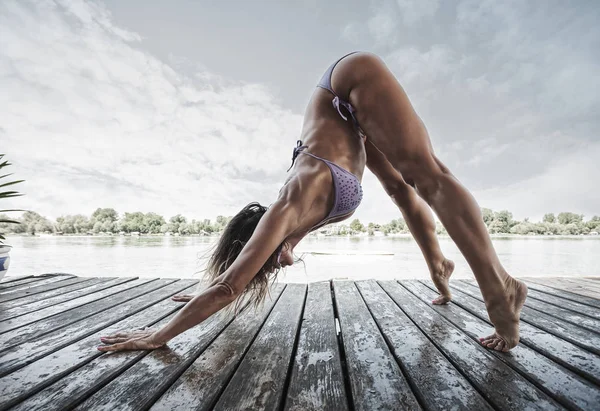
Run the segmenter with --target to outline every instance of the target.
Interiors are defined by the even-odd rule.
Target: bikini
[[[330,168],[332,174],[334,189],[334,203],[333,207],[325,219],[311,229],[311,231],[324,225],[333,218],[349,214],[353,211],[360,205],[363,195],[361,184],[357,177],[337,164],[308,152],[303,151],[308,147],[303,145],[301,140],[297,140],[297,145],[293,151],[292,164],[288,170],[292,168],[296,159],[300,153],[305,154],[322,161]],[[337,61],[330,66],[321,79],[317,86],[329,91],[334,95],[332,102],[335,107],[342,118],[347,121],[349,118],[342,113],[340,106],[344,107],[349,114],[357,131],[357,135],[362,139],[364,135],[355,116],[355,110],[350,103],[340,98],[331,87],[331,78],[333,70],[338,63],[345,57],[355,53],[350,53]]]

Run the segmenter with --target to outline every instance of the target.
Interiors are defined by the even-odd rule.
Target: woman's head
[[[267,210],[267,207],[262,206],[258,203],[250,203],[241,210],[226,226],[209,259],[205,276],[209,283],[228,269],[237,258],[245,245],[251,237],[259,222]],[[282,266],[290,265],[291,252],[285,244],[280,245],[264,264],[244,291],[245,296],[256,305],[263,301],[268,291],[269,281],[275,279]],[[235,308],[240,308],[238,303]]]

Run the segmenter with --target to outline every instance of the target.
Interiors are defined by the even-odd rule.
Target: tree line
[[[72,234],[128,233],[153,234],[176,233],[182,235],[208,235],[221,233],[232,217],[219,216],[213,221],[209,219],[189,220],[180,214],[170,217],[168,221],[162,216],[156,213],[131,212],[120,215],[113,208],[98,208],[90,217],[81,214],[60,216],[54,222],[35,212],[27,211],[17,220],[22,224],[0,223],[0,233],[28,234],[49,233]],[[586,222],[583,215],[569,212],[562,212],[557,215],[551,213],[545,214],[541,222],[530,222],[528,218],[521,221],[514,220],[512,213],[505,210],[496,212],[487,208],[482,208],[482,217],[490,233],[495,234],[540,235],[583,235],[600,232],[600,216],[594,216]],[[384,224],[369,223],[365,225],[355,218],[350,224],[337,224],[321,228],[321,232],[331,235],[355,235],[363,233],[370,235],[380,232],[384,235],[409,233],[405,220],[399,218]],[[447,234],[444,228],[438,221],[436,230],[438,234]]]

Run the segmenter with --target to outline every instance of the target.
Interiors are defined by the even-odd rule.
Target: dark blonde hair
[[[228,269],[238,257],[242,250],[253,234],[259,222],[268,209],[255,201],[244,207],[227,225],[210,256],[204,275],[204,280],[209,284]],[[275,281],[280,270],[277,257],[285,244],[281,244],[267,260],[248,285],[242,294],[236,301],[235,305],[229,306],[237,312],[248,302],[257,307],[263,302],[269,291],[270,284]]]

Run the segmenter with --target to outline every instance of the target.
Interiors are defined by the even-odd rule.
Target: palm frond
[[[5,187],[7,186],[16,184],[24,182],[26,180],[18,180],[16,181],[10,182],[8,183],[0,184],[0,189],[1,187]]]
[[[6,223],[17,224],[21,224],[21,222],[19,221],[14,220],[0,219],[0,223]]]
[[[4,210],[0,210],[0,213],[9,212],[28,211],[27,210],[19,209],[6,209]]]

